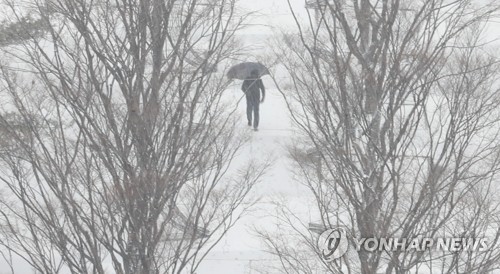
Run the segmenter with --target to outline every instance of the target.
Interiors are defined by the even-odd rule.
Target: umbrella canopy
[[[255,70],[258,72],[258,76],[260,77],[264,75],[269,74],[269,71],[267,67],[260,63],[256,62],[245,62],[232,66],[227,73],[227,77],[231,79],[238,79],[243,80],[251,78],[251,72]]]

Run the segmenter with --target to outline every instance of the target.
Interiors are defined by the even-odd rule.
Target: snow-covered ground
[[[287,155],[287,145],[291,143],[295,135],[290,117],[283,98],[274,85],[270,77],[263,77],[264,84],[268,87],[266,91],[266,101],[260,106],[260,122],[259,131],[255,132],[246,126],[245,110],[246,104],[244,99],[239,102],[238,113],[241,117],[241,128],[248,131],[251,136],[251,141],[240,152],[239,157],[248,158],[264,159],[270,157],[272,164],[261,182],[254,188],[252,196],[257,196],[261,199],[250,214],[246,215],[222,240],[206,258],[198,270],[197,274],[220,273],[254,273],[259,267],[276,259],[265,252],[262,241],[255,235],[254,227],[272,229],[276,222],[271,215],[275,207],[274,202],[281,201],[292,204],[301,204],[300,211],[296,213],[305,217],[304,222],[313,221],[314,216],[308,217],[312,199],[306,187],[294,179],[293,164]],[[242,94],[238,87],[240,83],[236,81],[235,86],[228,92],[234,92],[233,96],[237,97]]]
[[[273,263],[276,259],[264,251],[263,242],[255,234],[254,228],[263,228],[279,233],[279,229],[273,230],[277,220],[272,217],[275,207],[274,203],[278,201],[293,205],[297,208],[297,214],[303,217],[305,223],[315,220],[309,211],[312,207],[310,192],[294,178],[293,163],[287,154],[287,146],[293,141],[295,134],[284,99],[269,76],[265,76],[263,80],[266,87],[266,99],[260,108],[260,125],[258,133],[254,131],[246,125],[246,102],[240,89],[241,81],[236,80],[228,90],[226,99],[239,103],[237,113],[240,117],[241,122],[240,129],[251,137],[249,141],[241,150],[236,161],[244,162],[249,159],[269,160],[272,164],[260,182],[253,190],[251,196],[260,198],[259,202],[254,206],[250,214],[246,214],[229,232],[209,254],[201,264],[197,272],[198,274],[207,273],[256,273],[256,269],[268,263]],[[15,273],[33,273],[31,268],[19,258],[14,257],[13,260]],[[5,260],[0,259],[0,274],[11,273],[8,265]]]

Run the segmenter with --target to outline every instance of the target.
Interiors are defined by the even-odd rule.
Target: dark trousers
[[[257,128],[259,124],[259,107],[260,101],[258,97],[256,96],[247,95],[246,97],[247,105],[247,118],[249,123],[252,124],[252,112],[254,117],[253,124],[254,128]]]

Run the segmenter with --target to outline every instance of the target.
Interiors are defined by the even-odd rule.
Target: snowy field
[[[256,237],[254,229],[259,228],[272,229],[277,223],[271,216],[275,209],[275,202],[283,202],[297,208],[297,214],[303,216],[305,223],[316,221],[310,212],[313,207],[312,198],[307,188],[294,179],[293,166],[292,160],[287,157],[287,145],[293,141],[295,135],[283,97],[275,87],[271,78],[267,76],[262,79],[267,88],[266,93],[266,100],[261,106],[261,119],[259,131],[255,132],[246,125],[245,111],[246,107],[245,99],[239,100],[243,94],[239,87],[242,81],[235,81],[231,89],[226,90],[227,96],[232,99],[235,103],[239,101],[237,114],[241,119],[240,130],[252,136],[250,140],[240,152],[235,162],[244,161],[252,158],[273,161],[271,166],[260,183],[253,190],[252,197],[260,197],[260,200],[252,212],[241,219],[213,250],[202,263],[197,274],[222,273],[253,273],[268,263],[275,264],[277,260],[264,251],[262,240]],[[14,257],[15,273],[32,273],[31,268],[23,261]],[[0,259],[0,274],[11,273],[5,261]]]

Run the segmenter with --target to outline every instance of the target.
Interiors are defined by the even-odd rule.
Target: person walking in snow
[[[251,126],[253,125],[254,130],[257,131],[259,124],[259,104],[264,102],[265,96],[265,88],[261,79],[260,78],[257,70],[253,70],[251,73],[251,78],[244,80],[241,89],[245,93],[246,97],[247,107],[247,115],[248,125]],[[259,96],[262,91],[262,98]],[[253,115],[253,122],[252,119],[252,113]]]

